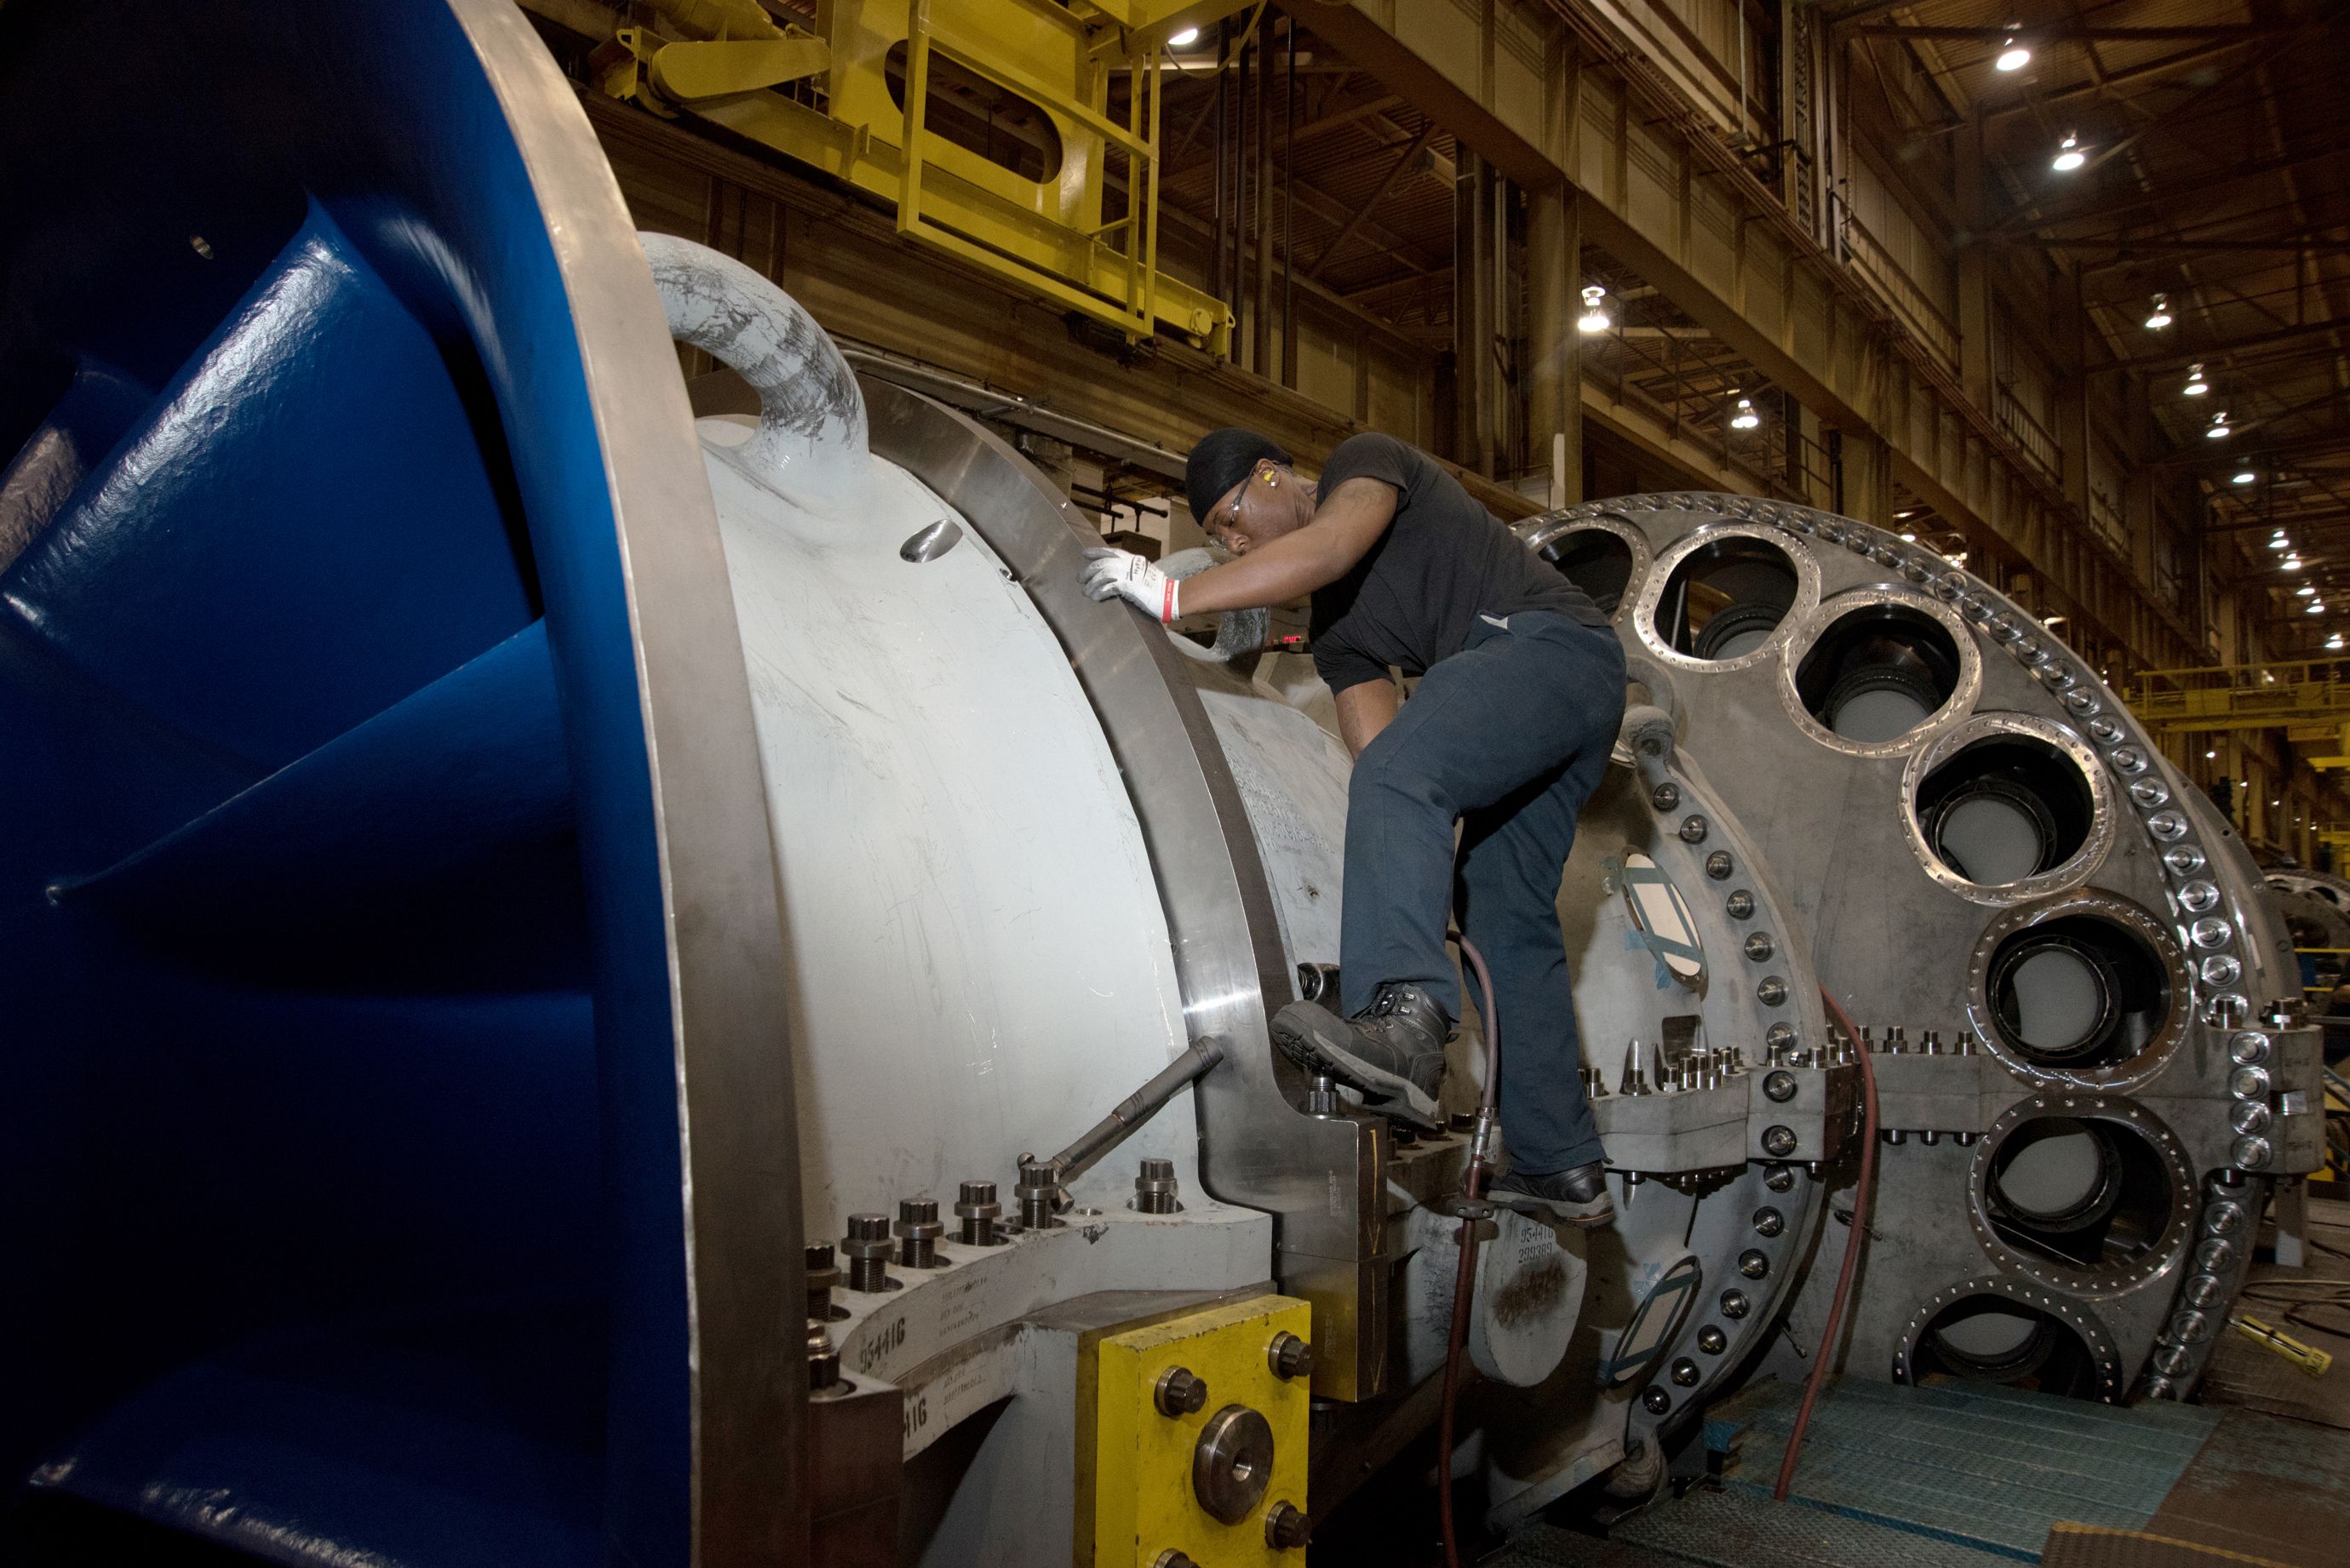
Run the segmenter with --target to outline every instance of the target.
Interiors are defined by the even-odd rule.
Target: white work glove
[[[1178,582],[1144,556],[1112,546],[1100,545],[1087,548],[1082,578],[1085,591],[1094,601],[1105,600],[1116,594],[1165,624],[1178,617]]]

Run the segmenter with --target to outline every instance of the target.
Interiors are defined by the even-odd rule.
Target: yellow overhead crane
[[[2202,667],[2143,672],[2136,682],[2131,709],[2142,722],[2159,734],[2284,728],[2293,742],[2332,746],[2332,753],[2305,759],[2315,769],[2350,768],[2350,663],[2338,659]]]
[[[592,58],[598,88],[668,117],[694,116],[785,154],[896,204],[898,232],[1140,340],[1165,328],[1199,347],[1223,353],[1233,324],[1227,304],[1157,269],[1157,196],[1162,163],[1159,73],[1167,37],[1247,8],[1246,0],[833,0],[820,10],[822,34],[778,22],[755,0],[650,0],[659,26],[620,27]],[[1033,176],[947,139],[930,122],[932,75],[941,68],[1027,102],[1053,131]],[[1124,161],[1125,213],[1104,219],[1113,158]],[[1123,124],[1110,113],[1110,84],[1120,70],[1130,78]],[[792,96],[775,89],[804,82],[822,90]]]

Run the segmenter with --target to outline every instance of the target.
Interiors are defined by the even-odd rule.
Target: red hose
[[[1825,1004],[1854,1045],[1862,1077],[1865,1110],[1862,1149],[1849,1233],[1827,1317],[1783,1455],[1773,1494],[1776,1501],[1786,1501],[1815,1400],[1825,1381],[1847,1302],[1866,1231],[1867,1212],[1873,1194],[1878,1130],[1878,1105],[1870,1052],[1837,1000],[1823,986],[1820,992]]]
[[[1439,1509],[1445,1568],[1460,1568],[1452,1501],[1452,1459],[1461,1354],[1465,1344],[1477,1247],[1476,1219],[1464,1216],[1458,1238],[1459,1261],[1445,1362],[1439,1422]],[[1485,1066],[1478,1133],[1473,1138],[1462,1186],[1463,1199],[1472,1205],[1482,1197],[1485,1152],[1498,1103],[1499,1023],[1488,970],[1474,945],[1456,933],[1455,939],[1480,982]]]

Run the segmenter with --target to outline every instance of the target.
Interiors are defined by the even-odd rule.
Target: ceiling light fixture
[[[2011,73],[2021,68],[2032,59],[2031,49],[2020,43],[2012,34],[2003,42],[2002,50],[1993,62],[1995,70],[2004,73]]]
[[[2148,330],[2160,330],[2172,325],[2173,317],[2168,306],[2166,295],[2158,293],[2153,296],[2151,310],[2144,324]]]
[[[2273,550],[2282,551],[2291,549],[2290,541],[2281,530],[2268,541],[2268,547]]]
[[[2182,389],[2183,396],[2201,396],[2209,392],[2210,387],[2205,378],[2202,363],[2199,362],[2191,365],[2189,377]]]
[[[2079,148],[2077,135],[2067,133],[2061,142],[2059,151],[2052,161],[2053,169],[2060,172],[2070,172],[2081,169],[2086,161],[2086,153]]]
[[[2232,483],[2238,485],[2248,485],[2256,482],[2257,475],[2253,471],[2246,470],[2236,472],[2231,479]]]
[[[2225,410],[2215,413],[2203,434],[2210,439],[2224,439],[2233,433],[2229,422],[2229,416]]]
[[[2345,646],[2345,640],[2343,635],[2338,632],[2331,636],[2324,646],[2330,649],[2342,649]]]
[[[1903,543],[1915,544],[1918,536],[1913,533],[1904,532],[1899,536]]]
[[[1195,26],[1184,29],[1170,36],[1166,42],[1170,48],[1183,48],[1196,43],[1201,36],[1201,29]]]
[[[2216,750],[2208,750],[2205,753],[2207,760],[2211,760],[2216,759],[2217,754]]]
[[[1576,324],[1579,331],[1586,335],[1606,332],[1613,324],[1602,303],[1607,292],[1602,286],[1592,285],[1584,286],[1581,292],[1585,308]]]
[[[1731,428],[1741,430],[1752,430],[1758,428],[1761,421],[1750,399],[1742,397],[1737,400],[1735,413],[1730,421]]]
[[[2313,597],[2317,591],[2313,584],[2303,584],[2294,591],[2298,597]]]

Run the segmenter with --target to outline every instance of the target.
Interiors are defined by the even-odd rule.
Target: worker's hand
[[[1083,586],[1088,597],[1097,601],[1118,595],[1163,623],[1173,620],[1178,613],[1178,582],[1141,556],[1106,545],[1086,548],[1087,564],[1083,570]]]

